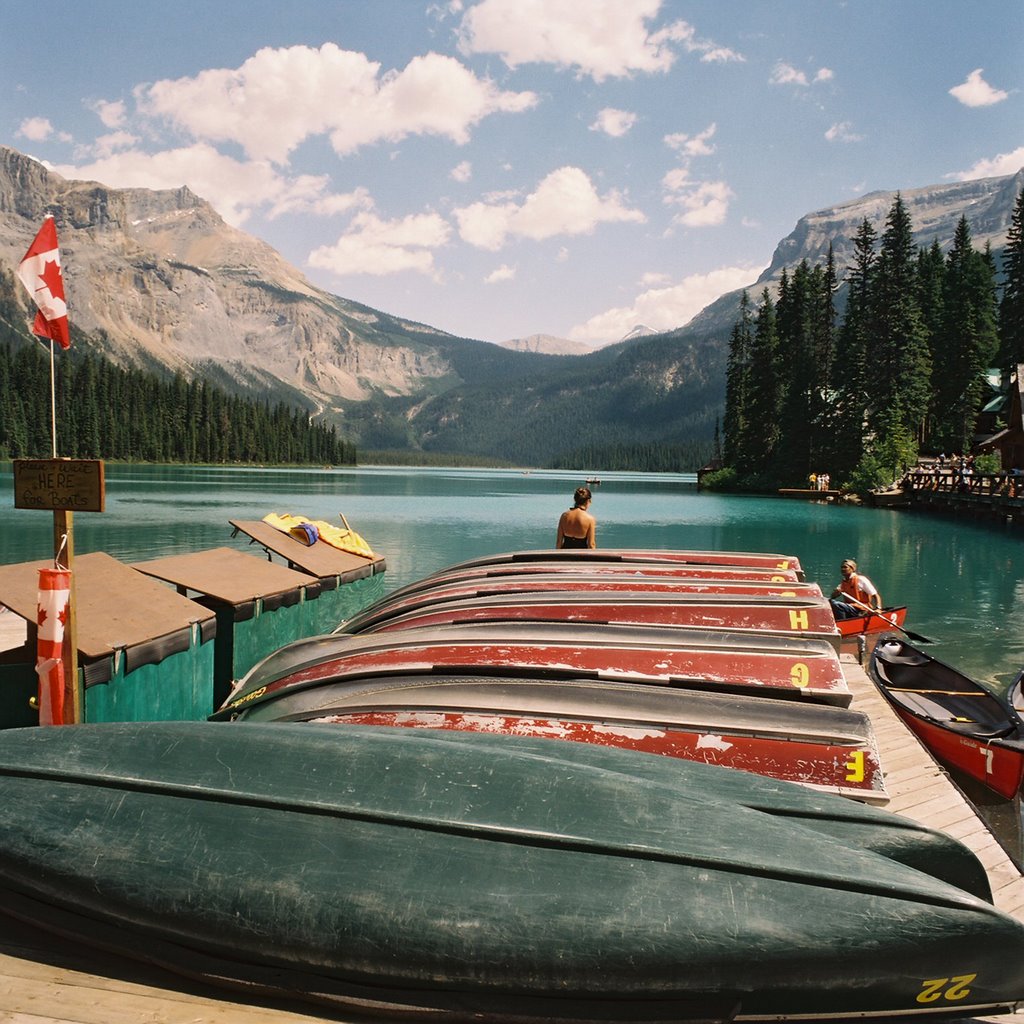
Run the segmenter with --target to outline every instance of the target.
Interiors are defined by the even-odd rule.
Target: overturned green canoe
[[[574,743],[443,732],[288,724],[137,723],[10,731],[0,736],[0,910],[191,975],[401,1016],[408,1013],[449,1020],[696,1021],[955,1014],[961,1017],[1007,1010],[1024,997],[1024,928],[985,900],[871,848],[871,829],[907,823],[872,807],[834,812],[839,832],[830,832],[833,808],[853,806],[842,799],[720,768]],[[902,843],[931,844],[933,833],[907,825]]]

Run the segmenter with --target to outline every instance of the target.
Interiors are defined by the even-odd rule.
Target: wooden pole
[[[76,589],[74,566],[73,512],[66,510],[54,510],[53,545],[55,565],[71,571],[68,611],[68,618],[65,624],[62,656],[66,670],[65,681],[65,724],[77,724],[84,720],[83,689],[79,679],[77,656]]]

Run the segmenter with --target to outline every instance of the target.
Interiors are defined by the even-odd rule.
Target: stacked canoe
[[[993,908],[986,870],[960,842],[885,811],[887,797],[870,720],[853,708],[838,658],[840,635],[827,602],[791,556],[720,552],[551,551],[514,553],[465,562],[397,591],[326,635],[285,646],[246,674],[211,723],[78,727],[0,736],[0,904],[17,917],[212,981],[325,1002],[353,1013],[406,1020],[575,1022],[828,1020],[1008,1013],[1024,998],[1024,926]]]

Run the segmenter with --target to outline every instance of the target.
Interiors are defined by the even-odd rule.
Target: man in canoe
[[[592,498],[592,493],[588,487],[582,485],[574,491],[574,506],[561,514],[558,524],[556,542],[556,548],[595,548],[596,519],[588,511]]]
[[[842,580],[832,593],[830,603],[836,620],[859,617],[867,614],[869,610],[882,610],[882,602],[879,592],[872,582],[865,575],[857,573],[857,562],[852,559],[845,559],[841,565]]]

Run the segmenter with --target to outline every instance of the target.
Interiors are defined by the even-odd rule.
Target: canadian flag
[[[70,340],[64,287],[56,229],[52,215],[48,215],[20,264],[17,273],[39,309],[33,325],[33,334],[53,339],[64,349],[70,348]]]

